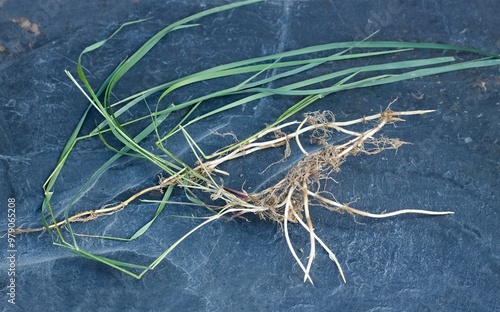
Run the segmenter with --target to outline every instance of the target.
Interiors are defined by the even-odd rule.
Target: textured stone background
[[[90,260],[82,259],[54,246],[48,233],[17,237],[16,307],[7,303],[7,260],[0,261],[1,311],[11,311],[320,311],[500,311],[498,299],[500,264],[498,241],[500,178],[500,67],[452,73],[384,86],[335,94],[312,108],[334,110],[338,119],[358,117],[380,111],[394,98],[400,97],[394,109],[437,109],[436,113],[421,117],[409,117],[408,122],[385,128],[384,134],[414,143],[394,151],[348,159],[331,188],[341,202],[357,200],[355,208],[377,212],[408,208],[457,211],[455,215],[443,217],[406,216],[380,220],[358,218],[356,224],[350,216],[314,209],[315,230],[336,253],[344,269],[348,283],[343,284],[336,268],[320,250],[311,273],[316,285],[302,284],[302,274],[288,251],[282,232],[276,225],[256,219],[217,222],[205,227],[182,244],[155,270],[139,281]],[[121,60],[155,32],[175,20],[228,1],[60,1],[3,0],[0,5],[0,227],[5,231],[7,197],[17,198],[17,225],[38,227],[43,183],[52,170],[67,139],[88,104],[64,74],[64,68],[75,72],[75,63],[82,48],[108,36],[123,22],[148,17],[153,19],[123,32],[101,50],[87,57],[84,63],[95,85]],[[378,29],[376,40],[425,41],[464,45],[499,53],[500,2],[492,0],[452,1],[283,1],[273,0],[202,19],[200,27],[179,31],[166,38],[115,92],[131,92],[217,64],[321,43],[361,39]],[[82,239],[81,246],[91,251],[127,261],[152,261],[159,253],[199,221],[168,217],[177,213],[201,213],[193,207],[173,207],[159,219],[153,230],[135,242],[123,244]],[[90,192],[79,200],[74,209],[92,209],[123,198],[130,192],[155,183],[157,170],[144,163],[123,160],[107,171]],[[233,130],[240,137],[272,121],[290,101],[274,98],[250,104],[203,123],[191,133],[207,149],[220,147],[220,139],[209,132]],[[55,201],[64,205],[89,175],[110,155],[95,140],[79,146],[59,182]],[[121,213],[77,228],[83,233],[93,231],[114,235],[130,235],[154,215],[154,205],[138,204]],[[243,184],[254,189],[276,182],[290,164],[276,166],[262,176],[262,159],[248,158],[227,166],[233,176],[225,182],[237,189]],[[297,227],[291,230],[296,246],[307,250],[308,237]],[[181,156],[191,157],[181,139],[172,142]],[[178,102],[197,90],[185,89],[169,101]],[[1,239],[2,260],[7,256],[5,235]]]

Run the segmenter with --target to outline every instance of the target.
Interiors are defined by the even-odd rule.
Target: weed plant
[[[198,25],[193,23],[210,15],[261,1],[247,0],[213,8],[182,19],[166,27],[153,36],[128,58],[118,64],[106,80],[98,87],[90,86],[82,62],[83,56],[100,48],[123,28],[142,21],[127,22],[108,38],[83,49],[77,63],[77,79],[67,70],[68,76],[90,103],[64,148],[55,168],[43,186],[42,228],[19,229],[18,234],[46,230],[52,237],[54,244],[81,256],[106,264],[136,278],[155,268],[177,245],[197,230],[215,220],[237,218],[252,213],[281,225],[289,250],[304,273],[304,281],[311,281],[310,272],[316,254],[317,244],[326,251],[337,267],[344,282],[345,276],[335,255],[315,232],[310,207],[315,204],[332,211],[372,218],[383,218],[408,213],[432,215],[442,215],[454,213],[449,211],[401,210],[380,214],[362,211],[336,200],[331,187],[332,176],[350,155],[370,155],[400,147],[406,143],[380,134],[385,125],[403,121],[404,116],[426,114],[433,110],[394,111],[391,107],[395,100],[383,112],[351,120],[338,120],[333,111],[315,111],[311,105],[317,101],[337,92],[380,85],[465,69],[500,65],[500,60],[497,55],[469,48],[442,44],[378,41],[340,42],[318,45],[215,66],[150,88],[116,100],[115,88],[132,68],[140,62],[157,43],[173,31],[186,31]],[[149,264],[128,263],[88,252],[78,245],[79,236],[126,241],[135,240],[146,232],[170,202],[173,192],[184,192],[187,206],[194,205],[205,207],[209,215],[198,225],[183,235]],[[231,109],[269,96],[302,97],[298,102],[289,105],[276,120],[269,120],[267,126],[244,139],[209,153],[202,150],[190,134],[200,120],[220,114],[231,114]],[[92,184],[120,157],[144,158],[163,171],[158,184],[147,187],[121,202],[82,212],[72,212],[72,207],[82,193],[91,191]],[[296,145],[302,156],[281,180],[266,189],[250,193],[225,186],[222,178],[230,174],[221,169],[221,165],[244,156],[250,157],[267,149],[283,149],[283,162],[290,156],[292,143]],[[100,140],[114,152],[113,156],[96,171],[66,206],[51,201],[60,172],[64,169],[69,155],[81,140]],[[146,201],[142,196],[154,190],[162,192],[163,198],[158,201],[155,216],[129,237],[108,237],[98,233],[90,234],[76,233],[71,226],[76,222],[87,222],[119,212],[138,200]],[[231,78],[235,81],[246,76],[232,86],[208,93],[175,105],[166,105],[167,99],[179,89],[199,83],[210,83],[220,78]],[[378,57],[412,52],[416,56],[420,50],[450,51],[480,57],[466,61],[447,56],[388,62],[380,62]],[[304,264],[297,255],[289,234],[289,224],[298,224],[309,234],[309,260]],[[173,152],[168,143],[173,135],[182,135],[197,160],[194,164],[184,162]],[[369,59],[371,65],[359,66],[318,74],[316,68],[360,59]],[[155,111],[147,111],[126,120],[123,116],[159,94]],[[82,127],[89,117],[90,110],[96,110],[102,117],[102,121],[89,133],[82,133]],[[227,101],[224,105],[198,115],[199,107],[210,105],[214,100]],[[155,151],[145,148],[140,143],[155,137]],[[163,123],[173,117],[180,121],[173,126],[165,128]],[[130,131],[131,126],[145,124],[135,136]],[[121,146],[114,146],[104,137],[111,135]],[[65,217],[61,220],[56,217],[62,210]],[[293,83],[288,82],[290,77],[295,78]]]

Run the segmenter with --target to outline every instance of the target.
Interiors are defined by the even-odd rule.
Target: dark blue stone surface
[[[496,67],[451,73],[383,86],[338,93],[314,105],[311,110],[330,109],[342,120],[380,112],[396,97],[400,98],[393,109],[437,109],[435,113],[419,117],[407,117],[407,122],[387,127],[383,134],[414,143],[382,154],[347,158],[331,187],[339,202],[355,201],[355,208],[375,212],[412,208],[457,212],[445,217],[404,216],[378,220],[352,217],[314,208],[315,231],[334,250],[346,274],[347,284],[343,284],[336,267],[320,249],[311,273],[315,286],[302,282],[302,272],[290,255],[280,226],[251,216],[249,220],[217,221],[201,229],[176,248],[156,269],[138,280],[101,264],[75,256],[53,245],[47,232],[17,236],[16,305],[8,304],[8,249],[6,235],[1,237],[0,282],[0,311],[498,311],[500,279],[499,216],[500,190],[500,68]],[[75,62],[83,48],[106,37],[126,21],[148,17],[152,19],[123,31],[102,49],[85,58],[84,63],[93,84],[98,85],[120,61],[158,30],[178,19],[229,1],[49,1],[0,0],[0,229],[7,229],[7,199],[15,197],[17,226],[40,227],[40,209],[43,198],[42,184],[52,171],[64,145],[88,104],[64,73],[65,68],[75,73]],[[500,2],[494,0],[450,1],[379,1],[275,0],[240,8],[200,20],[201,26],[174,32],[162,41],[114,92],[128,95],[152,85],[222,63],[328,42],[358,40],[380,29],[375,40],[420,41],[463,45],[500,53]],[[174,206],[162,214],[149,232],[130,244],[81,238],[81,247],[101,255],[144,264],[152,261],[175,240],[198,224],[199,220],[173,218],[174,214],[202,214],[201,208]],[[292,102],[275,96],[201,122],[190,134],[208,150],[219,148],[223,139],[210,133],[232,131],[240,138],[273,121]],[[122,159],[109,169],[74,206],[75,211],[93,209],[122,199],[133,192],[157,182],[158,170],[145,162]],[[79,144],[58,182],[54,202],[63,205],[111,153],[97,140]],[[79,232],[123,236],[131,235],[154,215],[155,205],[138,202],[119,213],[93,222],[74,226]],[[245,181],[246,188],[259,189],[279,180],[291,163],[279,164],[262,175],[264,161],[256,155],[225,166],[232,175],[225,182],[238,190]],[[208,84],[182,90],[168,100],[174,103],[214,87]],[[308,238],[299,226],[291,226],[291,235],[297,247],[308,249]],[[184,159],[195,160],[181,137],[170,142]],[[441,56],[441,52],[426,52],[426,56]],[[174,200],[184,200],[180,192]]]

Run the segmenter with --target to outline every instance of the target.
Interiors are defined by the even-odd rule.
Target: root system
[[[317,243],[327,252],[330,258],[337,266],[344,283],[346,280],[340,264],[335,255],[315,233],[311,214],[309,208],[313,202],[331,211],[342,212],[373,218],[383,218],[406,213],[412,213],[432,215],[444,215],[454,213],[448,211],[440,212],[407,209],[381,214],[375,214],[359,210],[337,201],[331,192],[327,190],[326,183],[332,179],[332,173],[338,172],[348,156],[362,154],[372,155],[390,149],[397,149],[405,143],[397,139],[387,138],[377,134],[387,124],[403,121],[402,116],[417,115],[433,112],[428,110],[397,112],[391,111],[390,106],[381,113],[348,121],[336,121],[334,114],[330,111],[307,113],[302,121],[295,121],[268,128],[257,136],[238,146],[231,151],[212,160],[204,161],[200,158],[195,168],[186,168],[166,178],[162,178],[159,184],[142,190],[119,204],[79,213],[64,220],[47,226],[53,228],[64,226],[68,222],[87,222],[102,216],[118,212],[142,195],[154,190],[164,190],[172,185],[194,194],[200,191],[209,193],[212,200],[223,200],[226,205],[218,207],[216,213],[190,232],[187,235],[204,225],[230,213],[235,217],[248,213],[256,213],[260,218],[277,222],[282,225],[286,241],[291,253],[304,273],[304,281],[312,281],[310,274],[311,267],[315,257]],[[290,143],[295,142],[304,156],[288,172],[284,178],[268,188],[254,193],[234,190],[216,182],[216,176],[229,174],[218,168],[221,164],[265,149],[281,147],[285,148],[284,160],[290,156]],[[310,239],[310,252],[307,264],[302,263],[296,253],[288,232],[289,223],[298,223],[308,232]],[[318,148],[309,153],[300,141],[306,138]],[[329,143],[336,133],[348,137],[343,142],[336,145]],[[17,234],[44,230],[44,227],[34,229],[18,229]],[[360,124],[368,128],[361,132],[352,131],[352,126]],[[273,134],[275,138],[264,140],[263,138]],[[189,143],[191,137],[184,132]]]

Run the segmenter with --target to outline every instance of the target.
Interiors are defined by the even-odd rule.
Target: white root
[[[161,179],[160,184],[143,190],[135,194],[125,201],[119,204],[85,212],[68,218],[69,222],[84,222],[122,210],[131,202],[149,191],[160,190],[172,185],[184,188],[190,192],[197,190],[209,193],[212,198],[225,201],[225,205],[220,207],[209,206],[213,211],[218,209],[218,213],[210,217],[185,235],[182,240],[201,227],[232,212],[235,217],[245,213],[255,213],[264,218],[268,218],[282,223],[286,242],[291,254],[304,273],[304,280],[313,283],[310,273],[316,254],[316,241],[327,252],[329,257],[336,265],[344,283],[346,279],[338,259],[330,249],[315,233],[310,211],[310,199],[313,199],[322,206],[332,211],[346,211],[352,214],[372,218],[385,218],[404,214],[445,215],[454,213],[450,211],[441,212],[416,209],[404,209],[386,213],[377,214],[356,209],[332,199],[320,195],[319,188],[330,178],[329,173],[336,171],[346,157],[361,152],[373,154],[388,148],[397,149],[402,143],[400,141],[382,138],[377,140],[375,136],[385,125],[403,120],[400,116],[418,115],[433,112],[433,110],[421,110],[398,112],[391,111],[388,107],[384,112],[352,120],[340,122],[335,121],[332,113],[313,113],[300,122],[294,121],[268,128],[244,143],[226,149],[226,154],[209,161],[202,161],[195,149],[198,148],[185,129],[181,128],[198,160],[196,167],[190,169],[185,168],[176,173]],[[293,167],[286,177],[269,188],[258,193],[248,194],[243,191],[236,191],[218,184],[213,177],[217,174],[230,175],[218,168],[222,163],[266,149],[288,145],[291,140],[295,140],[304,158]],[[290,222],[297,222],[309,233],[310,247],[307,264],[304,266],[294,249],[289,232]],[[329,139],[333,130],[353,137],[337,146],[325,145],[318,151],[309,153],[298,138],[304,133],[313,132],[314,139]],[[376,125],[369,129],[361,132],[354,131],[346,127],[358,124],[364,124],[371,121],[378,121]],[[267,135],[280,132],[280,136],[264,141],[260,140]],[[23,233],[43,230],[44,228],[36,229],[21,229],[16,233]],[[50,228],[57,228],[65,225],[65,220],[48,226]],[[294,132],[283,134],[284,130],[298,124]],[[374,148],[367,151],[364,146],[369,141]],[[289,155],[285,154],[284,160]],[[315,193],[310,188],[315,188]],[[208,159],[214,158],[208,155]]]

